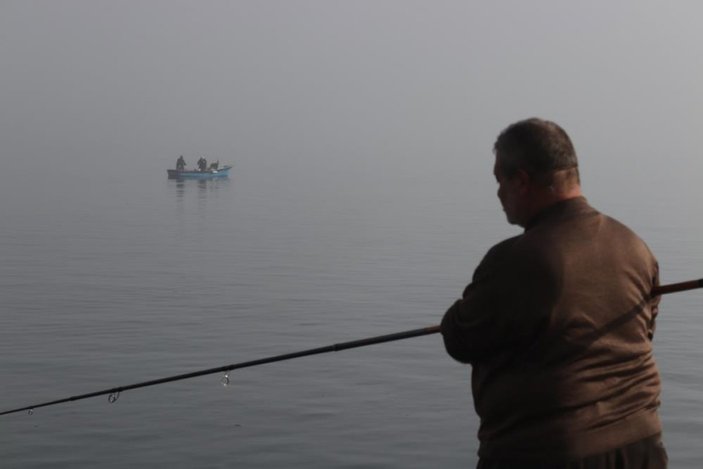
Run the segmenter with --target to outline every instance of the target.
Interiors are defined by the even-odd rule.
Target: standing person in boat
[[[472,365],[472,389],[475,409],[480,418],[478,469],[577,468],[664,469],[668,459],[662,443],[658,409],[660,402],[660,379],[651,349],[659,298],[650,298],[651,289],[658,284],[658,263],[644,242],[626,226],[592,208],[582,195],[576,154],[567,133],[555,123],[535,118],[514,123],[499,135],[494,146],[495,159],[494,174],[498,183],[498,196],[509,222],[525,228],[523,233],[494,245],[480,262],[462,296],[447,310],[440,325],[445,347],[451,358]]]
[[[182,171],[185,169],[186,163],[182,154],[177,160],[176,169],[180,171]]]

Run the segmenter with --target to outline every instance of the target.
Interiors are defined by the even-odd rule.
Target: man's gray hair
[[[513,177],[520,169],[526,172],[532,177],[541,181],[546,185],[551,184],[552,174],[557,171],[573,169],[578,183],[578,162],[575,150],[569,136],[560,126],[553,122],[537,118],[530,118],[512,124],[501,132],[494,145],[494,152],[500,160],[502,170],[506,176]]]

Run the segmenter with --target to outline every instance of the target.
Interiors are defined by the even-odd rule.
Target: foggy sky
[[[4,184],[24,178],[41,168],[66,173],[67,167],[108,165],[118,160],[124,168],[144,164],[163,169],[183,153],[193,164],[195,155],[204,154],[230,162],[283,172],[308,172],[335,166],[358,175],[401,167],[418,174],[470,172],[472,159],[484,160],[487,173],[476,180],[490,182],[491,146],[497,133],[512,121],[536,115],[562,123],[576,143],[587,185],[589,180],[615,188],[625,179],[685,189],[687,196],[701,196],[697,185],[702,166],[698,142],[703,118],[702,3],[694,1],[565,2],[561,1],[339,1],[317,0],[188,1],[0,0],[0,157]]]

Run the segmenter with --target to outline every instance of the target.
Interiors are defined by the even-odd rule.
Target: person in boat
[[[206,171],[207,169],[207,161],[205,158],[201,157],[200,157],[197,164],[200,171]]]
[[[219,166],[219,160],[216,161],[210,164],[210,169],[216,171],[218,170]]]
[[[177,160],[176,167],[177,170],[182,171],[185,169],[186,163],[182,154]]]
[[[512,124],[499,135],[494,146],[495,159],[494,174],[498,184],[498,196],[509,223],[525,228],[523,233],[494,245],[480,262],[462,296],[445,313],[440,326],[447,353],[459,362],[470,364],[474,406],[480,418],[478,469],[537,468],[578,468],[665,469],[668,457],[662,443],[658,408],[660,404],[660,378],[651,350],[659,299],[649,294],[658,283],[658,263],[644,242],[626,226],[592,208],[582,194],[576,152],[566,132],[554,122],[533,118]],[[608,464],[619,460],[617,467]]]

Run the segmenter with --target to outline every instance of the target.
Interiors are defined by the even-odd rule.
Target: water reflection
[[[189,213],[193,212],[198,213],[203,216],[213,208],[220,206],[220,201],[228,198],[229,188],[232,181],[228,178],[220,178],[216,179],[180,179],[168,180],[168,185],[174,189],[177,208],[179,213]]]
[[[228,178],[215,178],[211,179],[169,179],[167,184],[175,188],[177,198],[182,198],[188,193],[192,193],[197,192],[199,199],[205,199],[217,195],[220,190],[229,187],[231,180]]]

